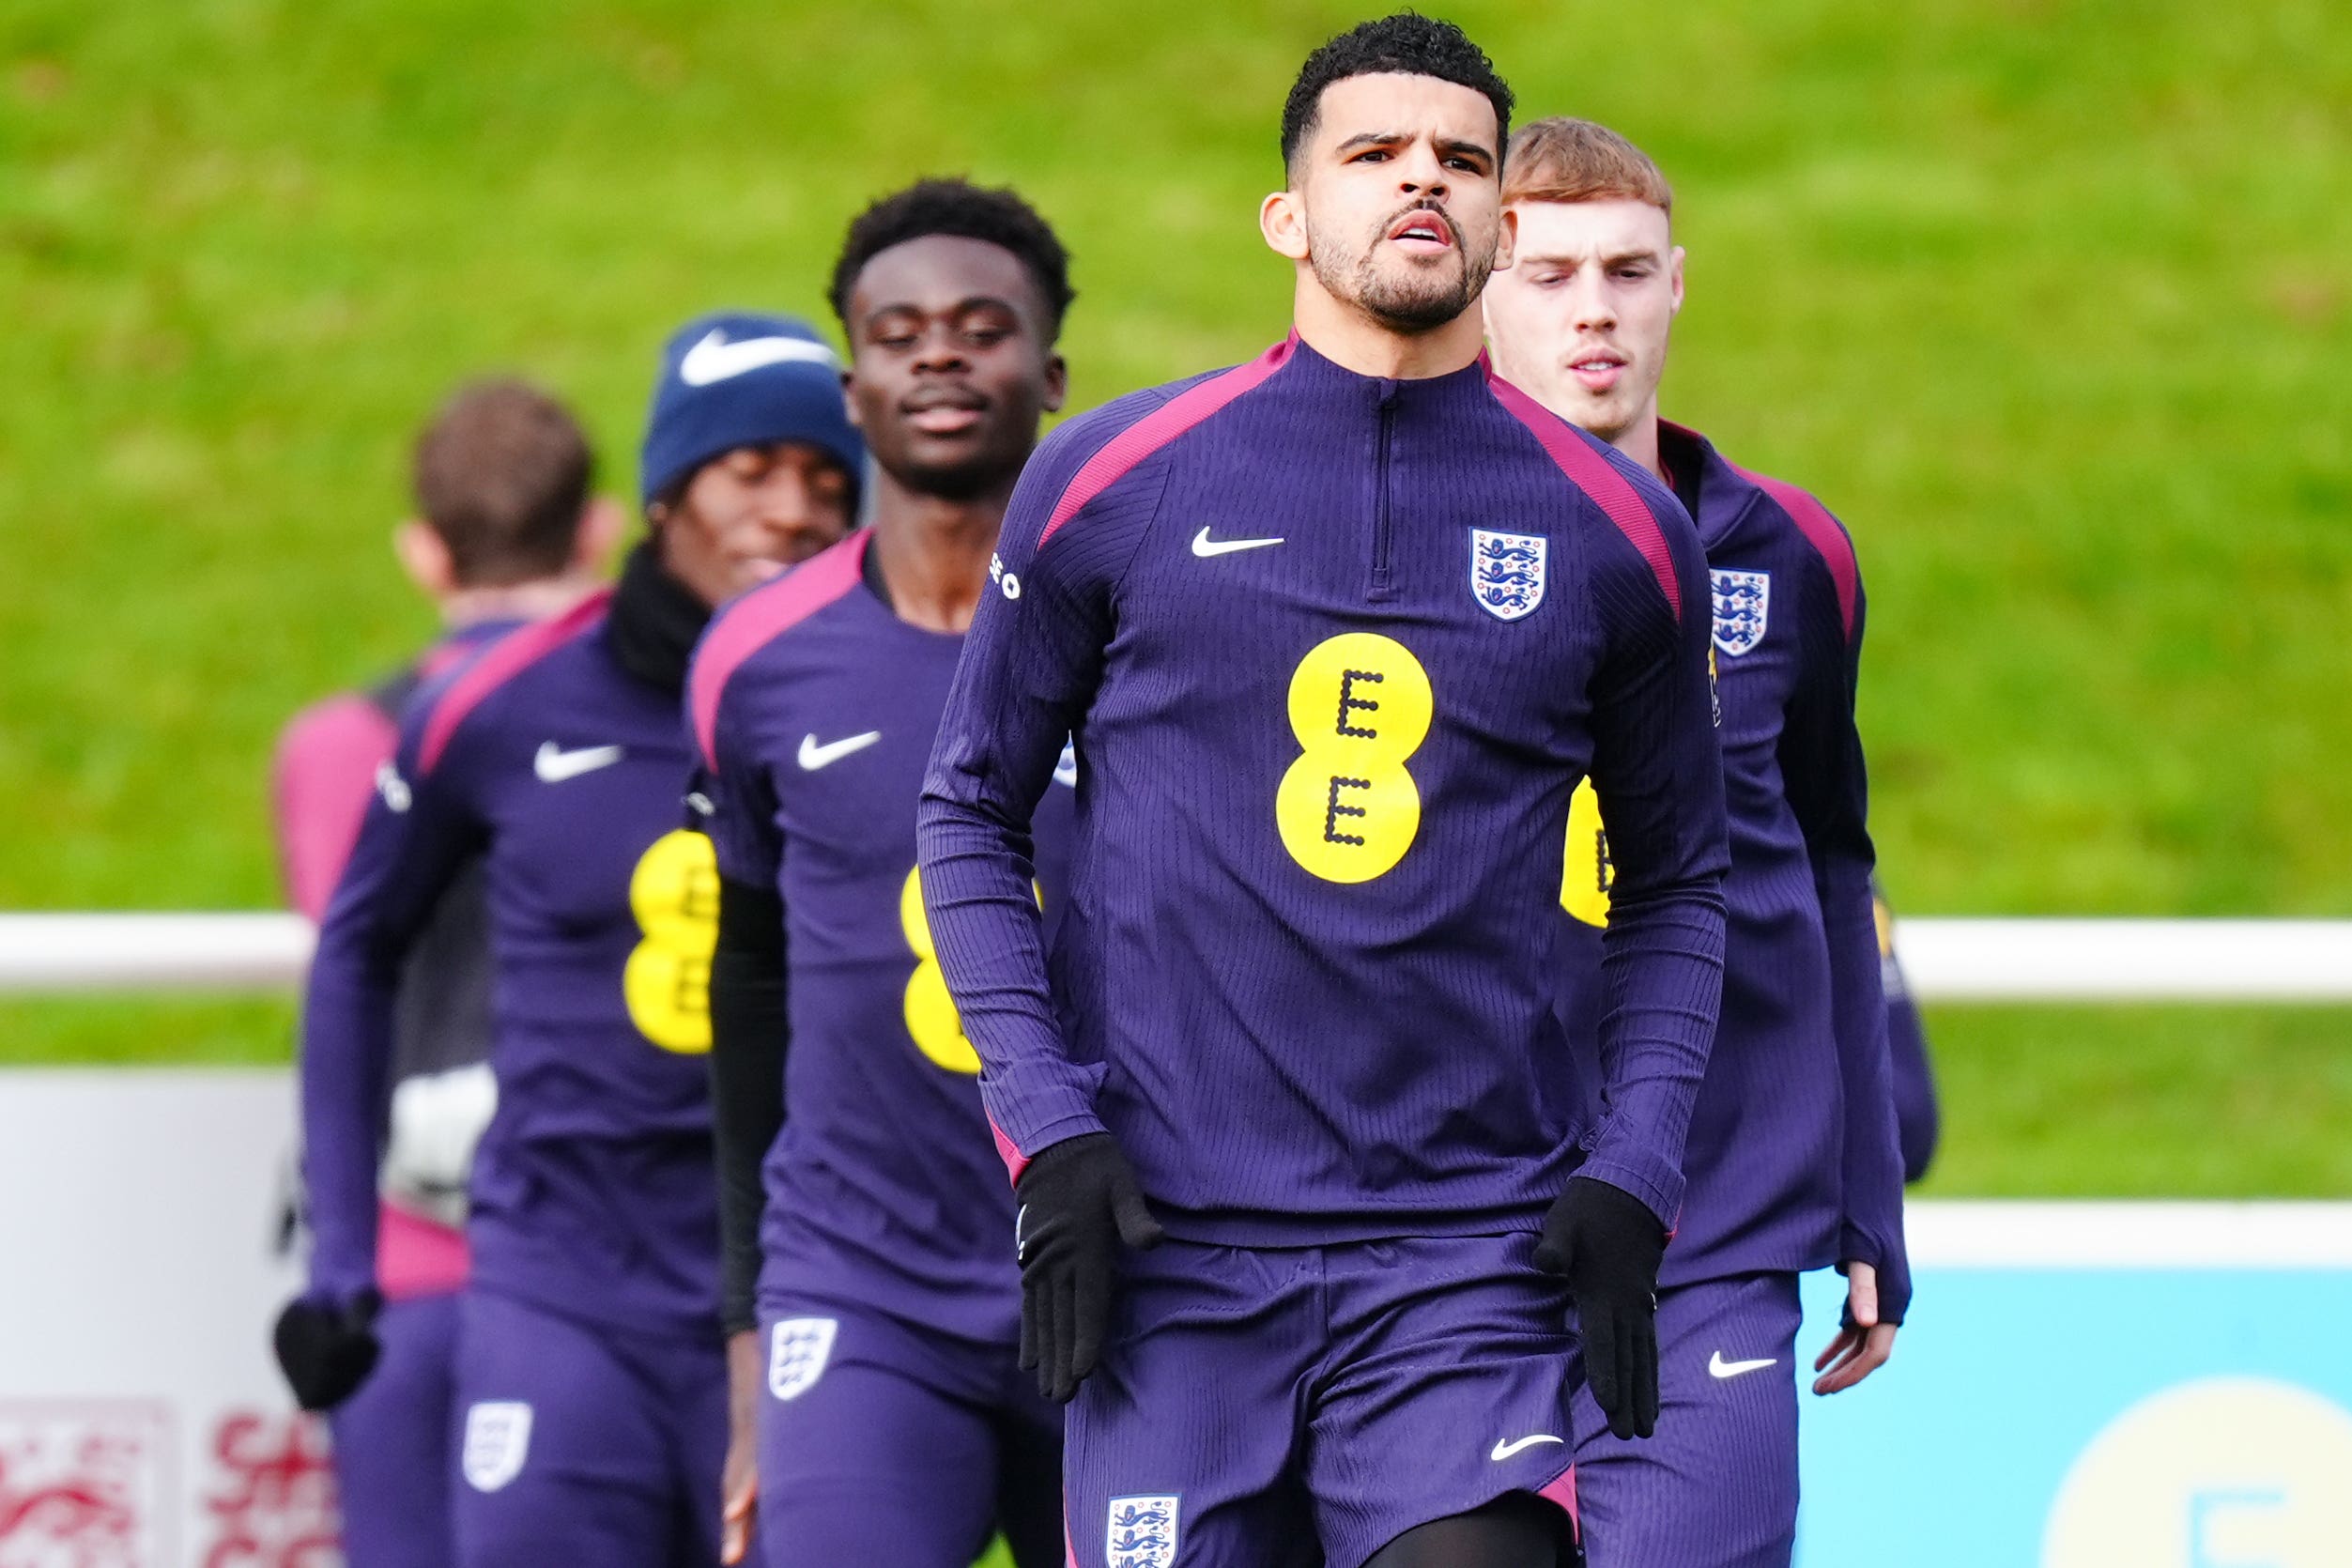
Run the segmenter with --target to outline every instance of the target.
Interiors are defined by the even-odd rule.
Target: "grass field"
[[[490,365],[543,376],[583,408],[624,489],[654,346],[687,313],[732,301],[815,311],[841,224],[865,199],[918,173],[947,169],[1021,184],[1064,230],[1083,295],[1068,331],[1076,406],[1252,352],[1283,330],[1286,286],[1249,216],[1272,179],[1274,111],[1303,50],[1360,12],[1330,4],[1066,8],[902,1],[852,8],[603,0],[554,9],[506,0],[192,0],[167,8],[19,0],[0,12],[0,286],[9,392],[0,402],[0,908],[240,908],[274,900],[258,770],[276,724],[302,699],[389,667],[429,630],[388,562],[407,432],[452,381]],[[1881,849],[1899,900],[1923,913],[2352,914],[2352,733],[2344,695],[2352,579],[2352,23],[2328,0],[2263,0],[2230,8],[2097,0],[1717,0],[1671,8],[1445,7],[1493,50],[1531,110],[1591,113],[1644,140],[1676,177],[1693,284],[1668,404],[1747,462],[1808,483],[1855,527],[1872,587],[1869,692]],[[2352,1013],[1946,1010],[1934,1021],[1952,1105],[1945,1191],[2346,1191]],[[68,1004],[0,1006],[0,1053],[22,1060],[282,1055],[282,1005]]]

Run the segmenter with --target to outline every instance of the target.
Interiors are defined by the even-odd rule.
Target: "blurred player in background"
[[[833,276],[832,299],[851,346],[849,400],[878,468],[870,526],[788,577],[735,601],[705,635],[688,687],[720,877],[719,945],[712,974],[713,1062],[735,1428],[729,1459],[727,1562],[738,1561],[754,1506],[773,1568],[873,1562],[899,1568],[967,1568],[997,1525],[1024,1568],[1062,1562],[1060,1414],[1021,1373],[1013,1206],[980,1109],[975,1055],[940,977],[915,881],[915,811],[924,772],[1007,505],[1045,412],[1061,406],[1066,374],[1053,346],[1070,295],[1064,250],[1048,224],[1013,192],[933,179],[881,200],[853,223]],[[1050,920],[1064,901],[1068,787],[1039,808],[1038,875]]]
[[[1895,942],[1895,916],[1883,894],[1874,889],[1874,910],[1882,963],[1882,982],[1886,997],[1890,1062],[1905,1183],[1922,1181],[1933,1159],[1940,1136],[1940,1109],[1920,1012],[1908,985]]]
[[[383,1134],[396,977],[434,907],[474,858],[484,864],[492,938],[497,1112],[475,1160],[469,1226],[473,1268],[461,1315],[456,1399],[464,1410],[454,1505],[459,1562],[474,1568],[537,1562],[581,1568],[709,1563],[718,1554],[718,1474],[727,1429],[707,1078],[707,970],[715,934],[715,877],[707,838],[682,827],[691,757],[677,721],[688,655],[714,606],[838,541],[853,518],[863,448],[845,418],[835,357],[805,326],[739,314],[692,322],[667,346],[640,462],[650,538],[631,552],[616,589],[498,641],[428,687],[411,707],[321,931],[305,1019],[306,1174],[317,1238],[309,1300],[320,1315],[346,1313],[374,1286],[374,1163]]]
[[[1295,335],[1251,364],[1126,397],[1055,430],[1022,478],[927,781],[919,840],[931,933],[983,1068],[982,1090],[1020,1204],[1024,1357],[1068,1408],[1067,1474],[1073,1562],[1091,1568],[1326,1561],[1334,1568],[1550,1568],[1570,1552],[1572,1297],[1594,1393],[1626,1437],[1655,1422],[1652,1289],[1680,1194],[1683,1131],[1714,1029],[1723,931],[1724,804],[1709,688],[1705,565],[1690,523],[1660,483],[1488,374],[1476,302],[1503,237],[1499,177],[1512,96],[1483,54],[1453,25],[1408,14],[1361,25],[1309,57],[1283,115],[1286,188],[1263,203],[1262,234],[1294,266]],[[1579,1150],[1579,1094],[1553,1002],[1559,859],[1573,786],[1589,771],[1621,812],[1618,922],[1609,930],[1608,1115]],[[1050,961],[1033,889],[1032,819],[1073,730],[1079,783],[1071,894]]]
[[[1822,1359],[1816,1393],[1852,1387],[1885,1360],[1909,1303],[1899,1152],[1873,902],[1864,759],[1852,715],[1866,607],[1850,540],[1822,506],[1794,486],[1736,468],[1696,433],[1659,420],[1656,394],[1683,291],[1683,253],[1671,240],[1669,188],[1653,162],[1620,136],[1590,122],[1554,118],[1522,128],[1510,146],[1503,192],[1516,224],[1514,260],[1486,292],[1484,310],[1499,371],[1670,485],[1696,519],[1712,577],[1713,631],[1732,854],[1721,1023],[1689,1130],[1684,1207],[1659,1279],[1660,1440],[1628,1444],[1595,1410],[1580,1411],[1576,1474],[1592,1568],[1757,1568],[1791,1560],[1797,1499],[1795,1338],[1800,1323],[1798,1270],[1837,1264],[1849,1277],[1845,1327]],[[1572,811],[1564,903],[1578,922],[1572,1009],[1580,1044],[1607,1053],[1600,930],[1623,918],[1617,804],[1605,780]]]
[[[491,1112],[488,922],[478,866],[462,874],[430,915],[397,983],[390,1072],[393,1089],[381,1176],[375,1283],[383,1301],[371,1325],[380,1354],[359,1391],[333,1407],[331,1424],[346,1557],[354,1568],[445,1568],[454,1551],[448,1499],[458,1296],[467,1272],[463,1200],[471,1151]],[[322,916],[382,767],[392,760],[401,715],[417,687],[517,624],[564,612],[596,587],[596,568],[620,535],[621,510],[590,493],[592,457],[586,435],[562,405],[521,381],[492,380],[464,388],[440,409],[416,443],[411,480],[420,515],[394,531],[396,554],[410,577],[438,608],[447,630],[411,664],[363,691],[330,698],[300,713],[280,737],[270,787],[282,869],[291,902],[315,922]],[[281,1337],[298,1398],[317,1408],[339,1385],[316,1383],[303,1346],[344,1341],[343,1322],[320,1321],[307,1299],[290,1307]]]

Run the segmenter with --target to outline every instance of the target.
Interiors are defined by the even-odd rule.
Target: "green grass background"
[[[844,222],[867,199],[922,172],[1019,183],[1068,239],[1082,297],[1068,328],[1075,406],[1253,352],[1284,329],[1287,276],[1254,237],[1280,99],[1304,50],[1361,12],[1331,4],[1049,8],[980,0],[814,7],[730,0],[408,0],[15,1],[0,10],[0,908],[261,908],[275,901],[260,773],[275,726],[303,699],[389,668],[431,629],[389,562],[407,434],[453,381],[491,366],[541,376],[584,411],[623,491],[656,344],[689,312],[739,301],[816,313]],[[1453,5],[1537,112],[1592,114],[1643,141],[1676,178],[1692,285],[1667,400],[1745,461],[1814,486],[1857,531],[1873,597],[1867,710],[1882,853],[1898,900],[1923,913],[2352,914],[2352,19],[2329,1],[1709,0],[1671,7]],[[1949,1102],[1942,1191],[2344,1192],[2352,1188],[2352,1014],[2339,1009],[1943,1009],[1930,1017]],[[10,1002],[0,1006],[0,1057],[16,1060],[282,1059],[291,1032],[284,1002]]]

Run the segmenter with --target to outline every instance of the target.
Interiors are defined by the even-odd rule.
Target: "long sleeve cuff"
[[[1639,1199],[1657,1217],[1662,1226],[1671,1235],[1678,1223],[1684,1186],[1683,1175],[1675,1162],[1624,1141],[1621,1146],[1612,1146],[1613,1141],[1606,1132],[1592,1154],[1574,1173],[1578,1176],[1607,1182]]]

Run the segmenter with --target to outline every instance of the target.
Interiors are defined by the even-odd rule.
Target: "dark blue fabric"
[[[719,872],[730,884],[771,891],[783,905],[790,1048],[783,1057],[785,1121],[765,1153],[760,1294],[851,1299],[977,1344],[1012,1344],[1020,1307],[1012,1194],[983,1119],[974,1054],[950,1009],[915,898],[916,799],[964,639],[904,623],[852,574],[839,596],[772,635],[730,671],[716,700],[714,767],[702,780]],[[1066,774],[1038,811],[1036,895],[1050,930],[1067,904],[1066,859],[1075,778]],[[789,581],[738,600],[715,622],[705,653],[739,622],[760,619]],[[855,535],[836,549],[862,553],[867,538]]]
[[[1226,403],[1210,382],[1140,393],[1058,427],[1024,472],[1005,526],[996,588],[977,610],[928,777],[918,836],[930,929],[982,1070],[983,1101],[1019,1157],[1092,1130],[1115,1134],[1171,1235],[1241,1247],[1533,1229],[1576,1170],[1631,1191],[1665,1221],[1680,1207],[1682,1137],[1716,1017],[1723,925],[1724,778],[1710,715],[1704,561],[1691,523],[1663,486],[1563,423],[1530,424],[1479,366],[1424,380],[1358,377],[1301,345],[1241,372]],[[1555,915],[1570,792],[1587,772],[1624,811],[1598,1125],[1580,1117],[1580,1084],[1552,1007],[1560,940]],[[1073,731],[1079,785],[1070,896],[1051,947],[1033,897],[1031,820]],[[1627,508],[1623,527],[1555,460],[1545,440],[1560,442]],[[1494,546],[1516,545],[1525,571],[1505,582]]]
[[[1867,828],[1867,775],[1852,714],[1867,604],[1856,580],[1851,628],[1842,616],[1836,576],[1820,546],[1758,479],[1733,467],[1695,433],[1667,426],[1661,449],[1695,517],[1711,573],[1732,869],[1723,884],[1729,917],[1721,1021],[1691,1120],[1683,1164],[1688,1194],[1660,1276],[1665,1285],[1864,1260],[1879,1269],[1882,1310],[1896,1320],[1907,1310],[1910,1289],[1902,1230],[1901,1176],[1870,877],[1874,857]],[[1621,917],[1609,864],[1620,858],[1616,816],[1604,788],[1598,803],[1606,832],[1597,858],[1590,837],[1568,848],[1578,886],[1564,889],[1562,1010],[1581,1055],[1600,1053],[1604,1025],[1603,932],[1588,901],[1597,859],[1608,927]]]
[[[608,1326],[717,1340],[717,1225],[699,972],[713,939],[715,874],[705,840],[678,829],[691,758],[677,726],[677,696],[629,674],[614,657],[596,601],[558,622],[523,629],[427,691],[411,711],[322,928],[304,1012],[305,1176],[314,1207],[314,1288],[344,1295],[372,1279],[377,1225],[376,1159],[388,1102],[393,986],[417,932],[458,871],[478,858],[484,870],[494,961],[492,1053],[499,1108],[475,1157],[469,1229],[476,1284]],[[445,707],[457,717],[435,755],[426,743]],[[484,691],[475,672],[512,666]]]
[[[735,448],[796,440],[827,452],[850,475],[853,489],[862,479],[865,456],[862,439],[848,420],[838,357],[812,328],[792,317],[727,311],[699,317],[678,330],[666,344],[649,413],[640,461],[640,500],[647,505],[709,461]]]

